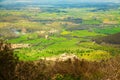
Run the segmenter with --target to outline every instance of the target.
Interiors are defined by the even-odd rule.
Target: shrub
[[[8,43],[4,43],[4,41],[0,41],[0,80],[14,80],[15,78],[15,74],[14,76],[15,72],[15,68],[17,63],[17,58],[15,57],[14,56],[12,48],[11,50],[11,45]]]

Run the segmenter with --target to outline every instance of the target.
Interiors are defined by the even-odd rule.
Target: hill
[[[95,39],[95,42],[98,43],[102,43],[115,44],[120,44],[120,33],[115,33],[117,34],[113,34],[103,37],[102,37]]]

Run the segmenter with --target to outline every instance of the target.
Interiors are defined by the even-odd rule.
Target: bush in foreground
[[[17,64],[18,59],[16,59],[18,58],[14,56],[13,51],[11,48],[11,45],[8,43],[4,43],[4,41],[0,41],[0,80],[14,80],[15,78],[15,68]]]
[[[0,80],[120,80],[120,56],[115,57],[111,59],[104,61],[105,60],[98,62],[92,62],[84,60],[81,60],[75,57],[71,58],[69,58],[66,60],[47,60],[29,61],[18,61],[18,59],[14,56],[13,51],[10,46],[10,44],[6,43],[0,42]]]

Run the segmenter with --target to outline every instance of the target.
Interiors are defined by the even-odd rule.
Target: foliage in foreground
[[[120,78],[120,56],[104,61],[105,60],[98,62],[93,62],[77,59],[79,58],[68,59],[64,61],[60,61],[58,60],[54,61],[42,60],[34,61],[30,61],[26,62],[18,61],[16,57],[14,57],[12,50],[10,48],[10,44],[4,44],[4,46],[2,42],[0,44],[0,80],[105,80],[109,79],[110,80],[119,80]]]
[[[120,63],[119,57],[117,57],[115,58],[107,61],[95,62],[89,62],[84,60],[80,60],[75,58],[73,61],[70,59],[69,59],[65,61],[47,61],[43,60],[31,62],[21,62],[17,65],[16,74],[18,76],[18,80],[108,80],[106,79],[115,80],[119,80],[120,78],[120,74],[119,69],[120,71],[120,66],[119,61]]]
[[[17,64],[18,59],[17,58],[16,56],[15,58],[12,48],[11,50],[11,45],[8,43],[4,43],[4,41],[0,41],[0,80],[14,80],[15,76],[15,68]]]

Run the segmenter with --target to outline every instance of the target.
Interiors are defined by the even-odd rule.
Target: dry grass
[[[31,62],[21,62],[17,65],[16,72],[17,77],[18,75],[18,80],[47,80],[51,79],[53,80],[57,80],[58,74],[62,75],[62,79],[59,80],[64,80],[64,76],[67,75],[71,76],[75,78],[79,78],[74,80],[118,80],[120,79],[120,61],[119,59],[120,57],[116,57],[116,58],[110,60],[98,62],[91,62],[83,60],[81,60],[74,58],[74,61],[73,61],[70,59],[63,61],[47,61],[43,60]],[[75,79],[71,79],[73,80]]]

